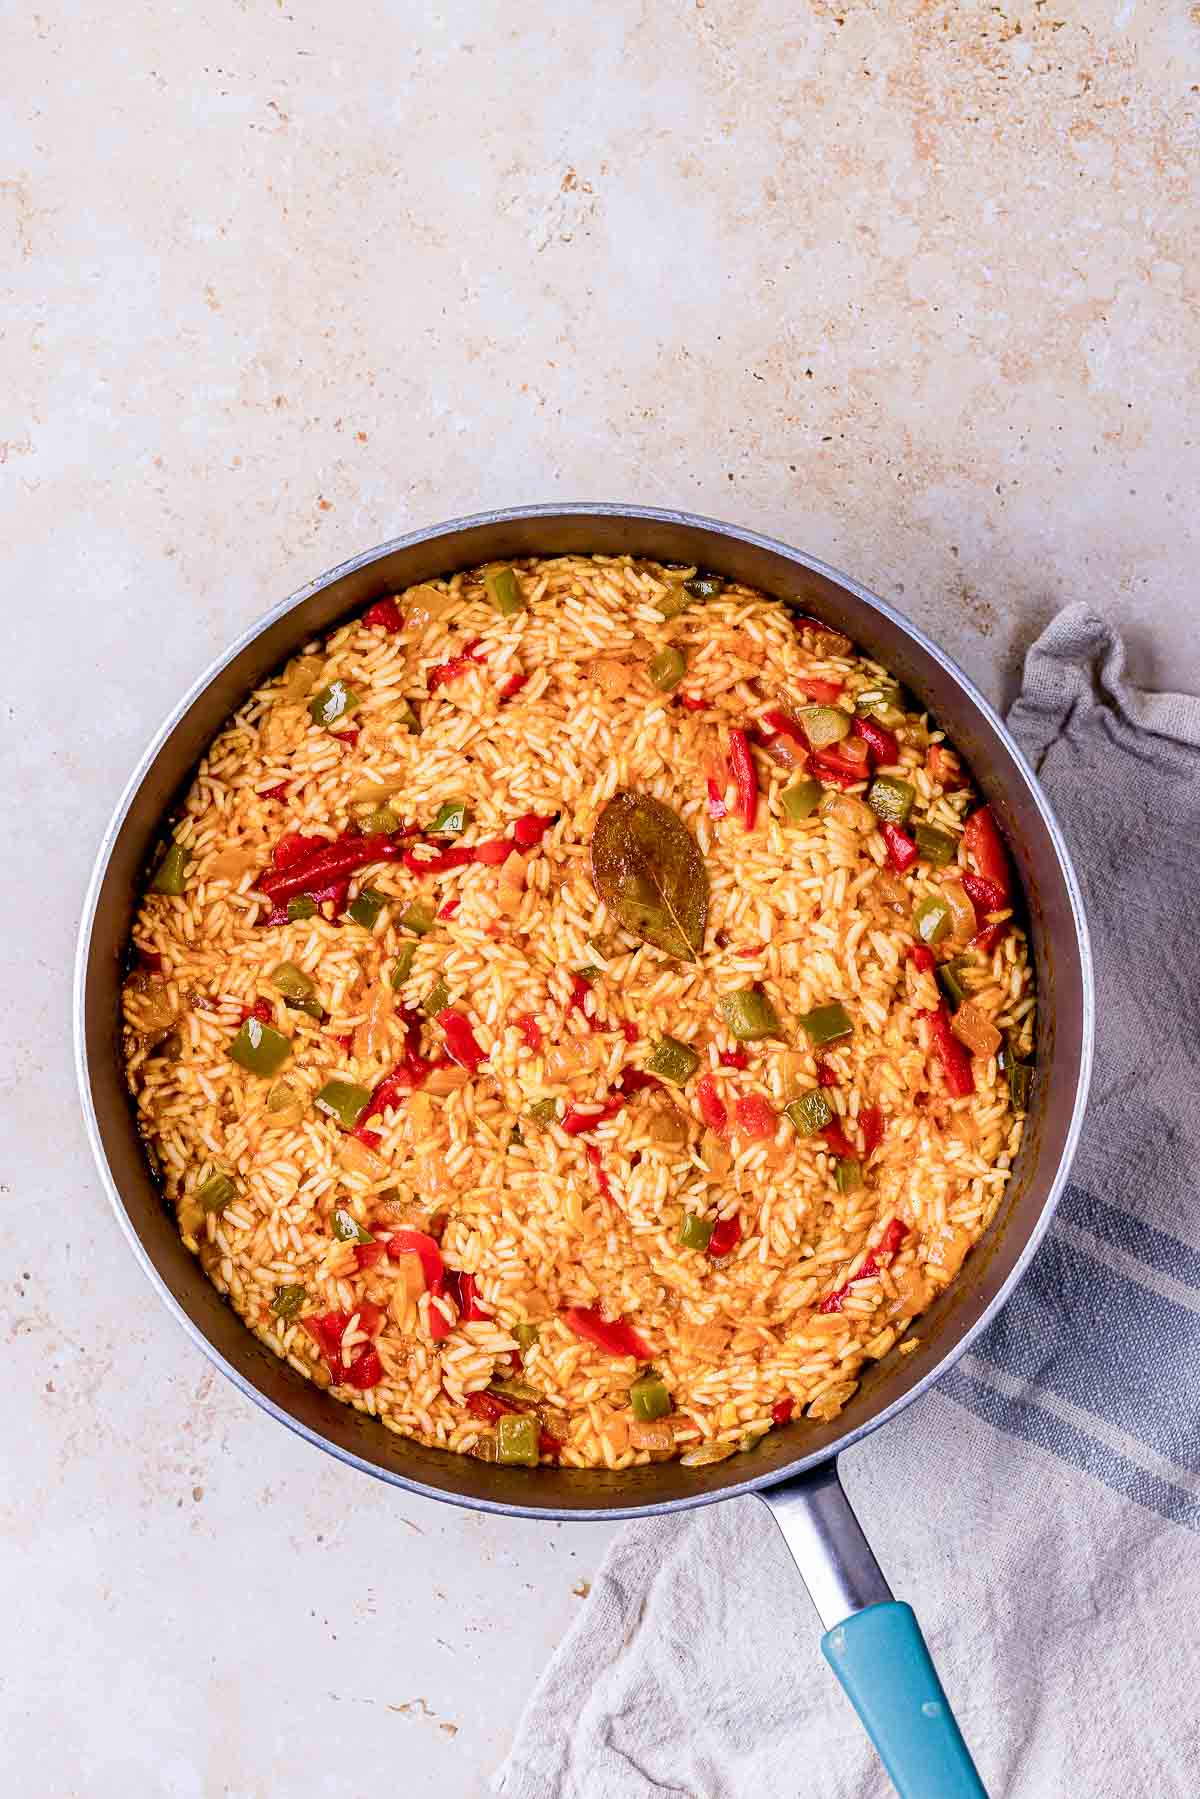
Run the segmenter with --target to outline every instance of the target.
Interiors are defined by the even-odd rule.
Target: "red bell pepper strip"
[[[935,959],[931,950],[923,943],[913,942],[908,949],[908,958],[919,972],[933,973],[935,968]]]
[[[935,744],[930,747],[927,757],[927,766],[931,779],[948,790],[959,788],[967,784],[965,775],[956,755],[943,744]]]
[[[720,787],[715,778],[710,775],[707,779],[708,809],[710,817],[717,820],[726,816],[728,810]]]
[[[360,1391],[369,1390],[379,1384],[384,1374],[383,1366],[377,1351],[372,1345],[365,1344],[358,1347],[343,1378],[343,1384]]]
[[[329,847],[329,839],[289,831],[284,833],[276,843],[272,852],[272,866],[277,871],[284,870],[312,852]]]
[[[503,683],[498,692],[499,701],[503,702],[515,696],[529,680],[529,676],[522,672],[515,672]]]
[[[399,633],[403,628],[403,619],[393,598],[387,598],[373,603],[367,610],[362,619],[364,626],[381,629],[390,634]]]
[[[243,1008],[241,1015],[241,1022],[253,1018],[263,1023],[268,1024],[272,1022],[274,1014],[270,1002],[261,998],[255,1001],[252,1006]]]
[[[954,1098],[965,1097],[976,1091],[970,1055],[964,1046],[952,1032],[951,1021],[947,1006],[944,1002],[934,1011],[921,1014],[930,1025],[931,1045],[940,1064],[947,1089]]]
[[[318,1317],[304,1318],[301,1323],[319,1349],[335,1384],[347,1385],[362,1391],[377,1385],[383,1377],[383,1366],[376,1351],[371,1344],[359,1345],[348,1366],[345,1362],[342,1351],[342,1340],[350,1321],[349,1315],[341,1311],[332,1311]],[[365,1316],[369,1308],[365,1305],[359,1309],[360,1321],[367,1329],[371,1328]],[[378,1314],[378,1308],[371,1308],[371,1316]]]
[[[287,797],[289,790],[289,783],[285,781],[263,791],[260,797],[264,799],[281,801]]]
[[[813,752],[810,758],[810,770],[822,783],[846,789],[868,779],[869,766],[865,751],[860,760],[846,747],[851,744],[858,744],[859,740],[851,738]]]
[[[474,861],[479,864],[489,866],[502,866],[514,849],[513,841],[506,839],[498,839],[485,842],[474,846]]]
[[[790,1420],[794,1411],[795,1401],[794,1396],[787,1395],[775,1403],[771,1409],[771,1415],[773,1422],[777,1425],[782,1425]]]
[[[447,920],[452,919],[460,908],[461,900],[456,897],[445,902],[436,915],[439,920]]]
[[[355,1245],[355,1256],[356,1270],[361,1272],[369,1269],[379,1264],[386,1257],[388,1247],[379,1241]]]
[[[963,837],[964,846],[976,865],[978,872],[984,879],[995,883],[1007,901],[1011,894],[1011,873],[1007,851],[990,807],[985,805],[969,815],[964,824]]]
[[[521,849],[529,849],[540,845],[543,837],[554,823],[557,815],[539,815],[531,813],[515,819],[512,828],[512,838],[517,847]]]
[[[968,947],[976,950],[983,955],[990,956],[1009,930],[1011,920],[1000,920],[986,925],[969,940]]]
[[[851,1285],[877,1276],[883,1267],[889,1264],[902,1245],[908,1234],[908,1228],[900,1219],[893,1218],[888,1223],[879,1242],[864,1260],[855,1276],[826,1297],[817,1308],[821,1314],[840,1313],[845,1296]]]
[[[344,909],[348,893],[349,881],[333,881],[326,886],[303,889],[304,897],[309,899],[319,908],[327,901],[332,901],[334,916],[340,914]],[[283,925],[290,922],[286,901],[272,905],[271,911],[258,921],[262,927]]]
[[[857,1159],[857,1151],[846,1135],[840,1123],[835,1121],[826,1127],[819,1133],[829,1149],[836,1157],[846,1159]]]
[[[734,727],[730,732],[730,745],[729,758],[731,772],[738,792],[739,812],[744,829],[748,831],[754,829],[758,803],[758,779],[748,738],[744,730]]]
[[[490,646],[481,648],[481,639],[473,638],[464,644],[460,655],[430,669],[427,676],[427,689],[431,693],[442,685],[461,676],[484,660],[490,652]]]
[[[772,734],[783,735],[790,739],[799,749],[807,754],[810,749],[808,737],[799,721],[783,710],[773,709],[768,711],[762,716],[761,723]]]
[[[635,1022],[627,1019],[622,1021],[620,1026],[622,1034],[627,1044],[632,1047],[639,1041],[639,1032]]]
[[[834,1087],[840,1084],[840,1077],[824,1059],[817,1058],[817,1072],[818,1086],[824,1088]]]
[[[843,690],[843,685],[841,681],[818,678],[797,679],[796,685],[801,693],[816,704],[831,706],[836,704]]]
[[[966,872],[960,875],[962,885],[976,909],[977,913],[986,914],[1004,910],[1008,904],[1008,894],[993,880]]]
[[[570,1103],[560,1123],[562,1129],[570,1136],[580,1135],[590,1131],[618,1114],[624,1106],[626,1096],[619,1094],[593,1107],[580,1108],[574,1102]]]
[[[418,856],[414,847],[403,851],[404,866],[410,872],[420,876],[438,874],[474,863],[477,859],[475,846],[451,846],[429,857]]]
[[[529,1013],[516,1016],[514,1022],[526,1046],[535,1054],[542,1048],[543,1039],[541,1030],[534,1015]]]
[[[361,1142],[372,1151],[378,1152],[382,1142],[382,1136],[378,1132],[368,1129],[360,1122],[349,1134]]]
[[[360,735],[360,728],[356,726],[352,726],[336,732],[331,730],[331,734],[339,744],[349,749],[353,749],[357,745]]]
[[[352,836],[347,834],[332,844],[325,843],[274,873],[261,876],[257,884],[259,889],[276,902],[348,877],[371,863],[399,858],[403,853],[401,844],[389,835]]]
[[[859,1122],[862,1128],[866,1155],[870,1156],[879,1146],[883,1139],[885,1128],[885,1117],[880,1107],[872,1106],[863,1109],[859,1115]]]
[[[900,754],[898,740],[894,734],[870,718],[855,717],[852,726],[852,735],[866,743],[870,762],[875,766],[891,766],[898,763]]]
[[[459,1271],[446,1271],[446,1292],[455,1301],[460,1313],[460,1322],[465,1323],[490,1320],[493,1316],[492,1312],[484,1306],[479,1299],[476,1276]]]
[[[718,1059],[719,1065],[744,1070],[749,1067],[750,1060],[748,1052],[742,1047],[731,1051],[720,1052]]]
[[[587,998],[591,991],[591,984],[582,976],[577,974],[572,977],[572,985],[566,1008],[568,1014],[578,1010],[592,1032],[602,1031],[604,1026],[594,1013],[587,1010]]]
[[[444,1292],[445,1266],[438,1243],[428,1233],[409,1227],[402,1227],[393,1232],[387,1246],[387,1253],[390,1259],[398,1259],[402,1254],[411,1253],[416,1255],[420,1261],[427,1291]]]
[[[544,1429],[539,1430],[538,1447],[539,1456],[546,1456],[557,1460],[563,1448],[562,1442]]]
[[[700,696],[677,693],[675,696],[687,710],[694,712],[704,709],[708,704],[707,700]]]
[[[734,1108],[737,1128],[740,1133],[753,1141],[773,1138],[776,1132],[778,1121],[776,1113],[766,1100],[758,1095],[749,1095],[738,1098]]]
[[[437,1021],[445,1033],[446,1052],[450,1059],[473,1075],[487,1059],[487,1053],[481,1048],[465,1015],[452,1008],[448,1007],[437,1014]]]
[[[727,1110],[717,1091],[716,1085],[711,1073],[705,1073],[697,1083],[696,1093],[704,1123],[719,1137],[725,1137],[729,1131]]]
[[[740,1242],[743,1234],[740,1216],[736,1214],[730,1218],[718,1220],[712,1231],[707,1248],[709,1258],[715,1260],[731,1254]]]
[[[615,1197],[610,1180],[603,1166],[602,1153],[598,1145],[590,1143],[585,1146],[585,1153],[594,1170],[598,1188],[602,1196],[611,1203],[615,1202]]]
[[[486,1391],[473,1391],[466,1396],[465,1407],[473,1415],[488,1423],[496,1423],[502,1415],[519,1413],[521,1409],[517,1404],[502,1396]]]
[[[634,1328],[624,1320],[606,1321],[596,1308],[570,1307],[562,1312],[563,1319],[574,1334],[612,1356],[633,1358],[645,1361],[651,1360],[652,1352]]]
[[[878,827],[884,839],[892,866],[902,874],[917,861],[919,856],[918,848],[913,838],[900,827],[891,822],[881,821]]]

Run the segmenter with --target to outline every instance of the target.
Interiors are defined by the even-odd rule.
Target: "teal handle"
[[[889,1601],[868,1606],[826,1632],[820,1647],[867,1730],[901,1799],[988,1799],[941,1685],[911,1606],[901,1602]]]

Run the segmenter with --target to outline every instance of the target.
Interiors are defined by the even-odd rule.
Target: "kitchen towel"
[[[913,1603],[991,1799],[1175,1799],[1200,1793],[1200,1202],[1195,1175],[1200,1144],[1200,698],[1140,693],[1127,682],[1120,638],[1082,603],[1062,612],[1031,650],[1010,723],[1056,808],[1083,887],[1098,975],[1096,1069],[1082,1145],[1052,1227],[1026,1277],[994,1325],[929,1393],[841,1460],[843,1480],[897,1596]],[[585,1607],[535,1690],[494,1790],[512,1799],[883,1799],[892,1789],[818,1650],[820,1626],[769,1514],[752,1498],[628,1526],[614,1539]]]

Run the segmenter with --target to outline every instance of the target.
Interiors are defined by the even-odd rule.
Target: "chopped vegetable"
[[[785,789],[780,797],[783,809],[789,821],[794,824],[802,822],[811,816],[820,801],[823,791],[820,783],[813,779],[804,779]]]
[[[209,1177],[196,1191],[193,1197],[205,1213],[220,1213],[238,1196],[238,1189],[228,1173],[216,1172]]]
[[[712,1260],[720,1259],[732,1253],[742,1239],[742,1229],[740,1216],[735,1213],[732,1217],[718,1220],[714,1227],[710,1238],[707,1253]]]
[[[332,1228],[334,1237],[339,1241],[360,1244],[373,1244],[375,1239],[353,1216],[349,1210],[343,1207],[337,1207],[332,1213]]]
[[[387,1246],[389,1258],[395,1260],[406,1254],[415,1255],[419,1261],[426,1289],[430,1291],[441,1292],[445,1276],[445,1267],[439,1246],[435,1239],[427,1233],[410,1227],[403,1227],[393,1233]]]
[[[975,862],[979,875],[996,884],[1006,901],[1011,895],[1011,873],[1007,851],[990,807],[983,806],[970,815],[964,823],[963,842],[968,854]]]
[[[832,1122],[833,1112],[822,1092],[816,1088],[800,1095],[785,1108],[785,1114],[801,1136],[809,1136],[823,1130]]]
[[[173,897],[182,896],[186,890],[186,871],[191,853],[187,847],[177,842],[171,842],[150,883],[151,890],[160,894]]]
[[[422,1002],[422,1010],[430,1017],[436,1016],[446,1008],[450,997],[448,983],[440,976]]]
[[[317,915],[318,909],[317,901],[306,895],[298,895],[288,900],[286,907],[287,922],[294,922],[306,920]]]
[[[664,620],[671,620],[684,611],[690,602],[691,596],[682,583],[672,583],[668,590],[654,599],[653,603]]]
[[[379,890],[364,886],[348,908],[347,914],[353,921],[369,931],[373,929],[381,914],[391,902],[390,897]]]
[[[706,782],[708,798],[708,809],[710,817],[716,820],[726,816],[728,809],[726,805],[720,785],[713,776],[708,776]]]
[[[899,763],[900,755],[899,742],[895,735],[871,717],[861,715],[855,718],[852,728],[854,735],[862,740],[867,746],[870,762],[875,766],[893,766]]]
[[[665,1382],[654,1370],[648,1370],[631,1385],[629,1392],[630,1405],[635,1417],[643,1422],[651,1422],[668,1415],[672,1409],[672,1401]]]
[[[535,1054],[542,1050],[542,1033],[534,1014],[526,1013],[517,1016],[513,1021],[518,1029],[525,1044]]]
[[[294,1319],[307,1298],[306,1286],[299,1284],[283,1284],[275,1287],[270,1309],[276,1316],[286,1321]]]
[[[743,729],[734,728],[729,732],[730,744],[729,761],[738,796],[739,812],[744,829],[753,830],[757,814],[758,796],[758,779],[747,735]]]
[[[800,1018],[799,1022],[812,1046],[819,1047],[851,1033],[853,1029],[852,1021],[844,1006],[839,1002],[831,1002],[814,1009]]]
[[[946,866],[954,860],[957,852],[957,840],[953,835],[923,823],[913,825],[913,832],[920,858],[934,866]]]
[[[811,677],[796,680],[796,685],[806,698],[820,705],[831,706],[836,704],[843,691],[843,685],[841,681]]]
[[[722,995],[719,1006],[731,1035],[738,1041],[753,1041],[782,1035],[782,1029],[770,999],[757,986]]]
[[[333,842],[322,842],[274,871],[259,877],[256,888],[278,903],[302,892],[316,899],[327,896],[331,886],[374,862],[396,859],[402,854],[402,845],[391,837],[347,834]]]
[[[691,1078],[699,1064],[700,1058],[689,1046],[670,1036],[664,1036],[656,1045],[646,1065],[647,1072],[673,1084],[682,1086]]]
[[[777,1114],[765,1099],[758,1095],[751,1094],[738,1098],[735,1104],[735,1119],[739,1133],[753,1141],[767,1140],[774,1137],[777,1126]]]
[[[461,835],[472,823],[472,813],[465,799],[442,803],[429,829],[430,834]]]
[[[363,1120],[363,1116],[371,1102],[372,1096],[368,1089],[355,1083],[335,1079],[326,1083],[317,1094],[313,1102],[318,1111],[334,1119],[347,1131],[352,1131]]]
[[[726,1108],[717,1091],[715,1081],[710,1073],[705,1073],[697,1084],[696,1092],[702,1116],[707,1127],[719,1137],[726,1136],[728,1129],[728,1118]]]
[[[823,1315],[842,1311],[843,1301],[852,1284],[874,1278],[878,1275],[882,1267],[887,1266],[898,1252],[908,1234],[908,1227],[898,1219],[893,1218],[888,1223],[878,1244],[864,1259],[857,1273],[852,1278],[822,1300],[817,1309]]]
[[[398,926],[419,936],[428,933],[433,927],[435,921],[434,908],[425,900],[413,900],[404,911],[398,921]]]
[[[539,1329],[534,1323],[520,1322],[512,1327],[511,1333],[523,1357],[538,1342],[539,1334]]]
[[[509,565],[486,570],[484,576],[484,585],[491,602],[499,614],[506,617],[511,616],[524,608],[525,602],[517,572]]]
[[[497,1456],[498,1464],[536,1466],[539,1459],[539,1427],[536,1416],[517,1413],[503,1416],[498,1421]]]
[[[855,1146],[846,1135],[840,1120],[835,1119],[831,1124],[825,1127],[821,1133],[826,1146],[836,1158],[847,1159],[854,1159],[857,1153]]]
[[[795,1398],[791,1395],[786,1395],[774,1404],[771,1409],[772,1422],[777,1425],[783,1425],[791,1419],[795,1405]]]
[[[487,1059],[487,1054],[477,1042],[469,1021],[463,1013],[448,1007],[437,1011],[437,1021],[444,1032],[446,1052],[450,1059],[473,1075]]]
[[[296,1000],[309,1000],[313,998],[315,991],[314,983],[309,976],[295,964],[291,962],[283,962],[274,969],[269,977],[272,984],[284,995],[285,999]]]
[[[686,660],[682,652],[674,646],[666,646],[655,655],[648,664],[649,677],[654,686],[663,692],[671,692],[682,679],[686,671]]]
[[[375,602],[367,610],[362,619],[363,626],[382,629],[389,634],[399,633],[403,628],[403,618],[399,611],[394,598],[386,598]]]
[[[889,684],[877,684],[861,691],[855,698],[855,710],[861,716],[877,715],[882,712],[895,712],[901,710],[899,687]]]
[[[976,1000],[971,999],[964,1002],[955,1013],[951,1027],[953,1033],[968,1049],[974,1055],[991,1056],[999,1049],[1002,1041],[1001,1034]]]
[[[892,866],[899,873],[905,873],[919,858],[919,852],[912,838],[898,825],[883,821],[878,827],[884,840]]]
[[[871,782],[866,795],[867,803],[881,820],[900,827],[906,823],[915,800],[915,789],[911,783],[891,776],[878,776]]]
[[[948,1091],[954,1098],[965,1097],[975,1092],[975,1085],[970,1058],[963,1046],[953,1034],[949,1012],[944,1003],[935,1011],[922,1014],[930,1026],[932,1048],[939,1062]]]
[[[354,712],[361,703],[357,694],[340,679],[336,679],[316,692],[309,702],[308,711],[313,723],[328,726]]]
[[[528,1110],[528,1115],[534,1122],[544,1126],[554,1123],[557,1119],[558,1101],[553,1098],[545,1098],[532,1104]]]
[[[691,1212],[685,1212],[682,1218],[677,1241],[679,1246],[700,1251],[706,1251],[714,1229],[714,1222]]]
[[[276,1072],[289,1057],[292,1047],[290,1039],[270,1025],[252,1016],[244,1021],[233,1040],[229,1052],[231,1059],[255,1075],[268,1076]]]
[[[799,717],[806,739],[814,751],[819,751],[847,737],[851,729],[851,716],[838,706],[806,706],[800,710]]]
[[[913,929],[921,941],[927,945],[932,945],[941,941],[949,934],[951,923],[950,908],[944,899],[937,895],[927,895],[918,902],[913,914]]]
[[[724,583],[722,579],[712,574],[697,574],[682,583],[686,590],[694,599],[706,600],[718,597],[724,590]]]
[[[617,921],[635,936],[684,961],[694,961],[702,949],[707,918],[709,882],[704,862],[694,838],[673,809],[648,795],[620,789],[603,808],[591,839],[591,873],[598,895]]]
[[[576,1336],[591,1343],[609,1355],[621,1357],[629,1356],[643,1362],[650,1360],[652,1353],[634,1328],[624,1320],[606,1321],[597,1309],[571,1306],[563,1311],[563,1319]]]
[[[857,1190],[864,1184],[860,1162],[854,1158],[841,1158],[835,1163],[835,1180],[839,1192],[846,1194]]]
[[[885,1129],[885,1115],[879,1106],[874,1106],[861,1109],[858,1120],[864,1136],[865,1155],[869,1157],[882,1143]]]
[[[1006,1052],[1006,1071],[1012,1105],[1017,1112],[1027,1112],[1029,1105],[1034,1067],[1032,1063],[1019,1060],[1010,1047]]]
[[[966,962],[965,957],[957,957],[940,965],[934,970],[938,984],[942,991],[951,1012],[956,1012],[967,997],[961,978]]]
[[[969,897],[974,908],[982,915],[1003,910],[1008,906],[1008,897],[996,882],[967,872],[961,876],[961,885]]]
[[[869,768],[866,746],[860,739],[848,738],[842,742],[831,744],[813,753],[810,764],[812,772],[825,783],[845,788],[853,787],[867,779]]]
[[[410,978],[417,949],[416,941],[409,941],[402,944],[393,965],[390,980],[393,990],[400,990]]]

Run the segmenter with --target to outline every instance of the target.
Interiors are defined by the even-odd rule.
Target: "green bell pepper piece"
[[[382,805],[366,814],[361,820],[361,829],[365,835],[391,835],[400,827],[400,817],[390,806]]]
[[[278,1070],[291,1054],[291,1040],[272,1026],[252,1017],[244,1021],[232,1041],[229,1052],[231,1059],[255,1075],[270,1076]]]
[[[309,919],[317,915],[318,908],[315,902],[309,897],[305,895],[299,895],[287,900],[287,916],[290,923]]]
[[[689,1046],[670,1036],[664,1036],[658,1043],[646,1065],[646,1072],[677,1085],[683,1086],[696,1071],[700,1058]]]
[[[363,1244],[375,1242],[373,1235],[357,1222],[349,1210],[343,1207],[337,1207],[332,1214],[332,1227],[334,1237],[339,1241]]]
[[[285,999],[296,1000],[306,1000],[314,997],[315,987],[310,977],[294,963],[286,961],[277,966],[272,972],[269,978],[272,984],[284,995]]]
[[[946,937],[951,928],[950,908],[945,901],[934,895],[928,895],[919,902],[914,910],[913,921],[914,930],[921,941],[927,945],[934,945]]]
[[[819,804],[823,791],[821,783],[813,779],[804,779],[785,789],[781,796],[781,803],[789,822],[794,824],[802,822],[809,818]]]
[[[416,899],[411,902],[398,921],[399,927],[420,936],[428,933],[433,928],[435,921],[435,914],[431,905],[424,900]]]
[[[843,739],[850,733],[852,719],[846,711],[837,706],[811,705],[800,709],[798,716],[807,738],[815,751]]]
[[[901,827],[906,823],[915,800],[915,789],[911,783],[889,776],[877,776],[871,782],[866,795],[868,805],[882,821]]]
[[[683,585],[692,598],[703,601],[718,597],[724,591],[724,583],[722,579],[712,574],[698,574],[684,582]]]
[[[558,1101],[550,1096],[533,1103],[528,1110],[528,1116],[536,1123],[543,1126],[549,1125],[557,1121],[558,1111]]]
[[[665,1383],[659,1376],[647,1373],[633,1383],[629,1390],[630,1405],[636,1419],[645,1422],[654,1421],[669,1414],[672,1409],[671,1398]]]
[[[472,813],[465,800],[457,800],[443,803],[429,828],[430,834],[459,835],[468,828],[472,821]]]
[[[312,723],[328,726],[356,710],[361,703],[358,695],[339,678],[319,690],[309,701],[308,710]]]
[[[428,1017],[434,1017],[449,1005],[449,989],[445,980],[440,977],[422,1002],[422,1008]]]
[[[714,1228],[714,1221],[690,1212],[684,1212],[681,1222],[678,1237],[679,1246],[700,1251],[707,1250]]]
[[[418,945],[415,941],[407,941],[401,945],[392,969],[390,981],[393,990],[400,990],[410,977]]]
[[[963,957],[957,957],[952,960],[938,966],[934,971],[937,982],[943,993],[952,1012],[956,1011],[966,998],[966,990],[960,979],[967,960]]]
[[[537,1342],[540,1334],[538,1326],[527,1322],[521,1322],[512,1327],[512,1334],[518,1345],[520,1351],[523,1357]]]
[[[285,1321],[289,1321],[295,1318],[307,1298],[307,1290],[303,1284],[286,1284],[276,1286],[270,1309],[276,1316]]]
[[[857,1159],[843,1158],[836,1161],[835,1172],[835,1181],[839,1192],[845,1194],[858,1190],[863,1184],[861,1164]]]
[[[832,1002],[816,1008],[803,1016],[799,1021],[812,1046],[819,1047],[851,1033],[853,1029],[852,1021],[844,1006],[839,1002]]]
[[[719,1004],[731,1036],[740,1041],[751,1041],[782,1035],[782,1028],[769,998],[757,988],[749,988],[721,996]]]
[[[390,897],[379,890],[369,887],[363,887],[347,909],[347,916],[368,931],[372,931],[383,910],[391,903]]]
[[[186,890],[186,870],[190,857],[190,852],[186,846],[173,841],[169,846],[150,883],[152,891],[172,897],[182,896]]]
[[[833,1112],[820,1089],[813,1089],[800,1095],[785,1107],[785,1114],[801,1136],[810,1136],[828,1126],[833,1121]]]
[[[539,1428],[537,1419],[532,1415],[507,1413],[501,1416],[498,1423],[497,1461],[503,1464],[537,1466],[539,1458],[538,1442]]]
[[[511,566],[486,570],[484,577],[484,586],[495,609],[503,616],[511,616],[524,608],[525,602],[518,575]]]
[[[855,710],[861,716],[877,716],[880,711],[895,712],[900,711],[900,691],[897,686],[886,684],[876,684],[861,691],[855,698]]]
[[[400,704],[393,715],[395,724],[410,734],[420,734],[420,723],[417,713],[409,700],[405,699]]]
[[[238,1188],[228,1174],[221,1172],[213,1173],[196,1191],[193,1197],[205,1213],[220,1213],[238,1196]]]
[[[923,823],[917,823],[911,828],[921,859],[935,866],[946,866],[955,860],[957,849],[958,839],[952,835]]]
[[[686,659],[681,651],[673,646],[667,646],[658,652],[648,664],[649,677],[654,686],[664,693],[673,690],[682,679],[686,671]]]
[[[316,1095],[314,1103],[319,1111],[334,1119],[348,1132],[356,1127],[371,1098],[370,1091],[362,1085],[335,1079],[326,1083]]]

